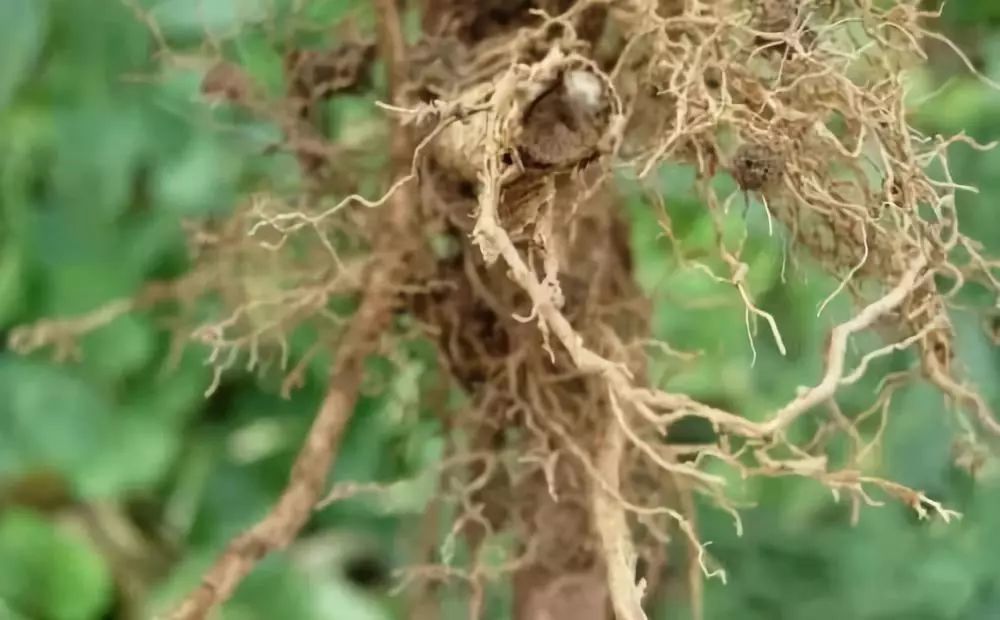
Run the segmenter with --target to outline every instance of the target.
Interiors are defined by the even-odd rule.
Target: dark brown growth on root
[[[540,97],[528,108],[522,121],[523,132],[517,143],[525,164],[538,167],[558,167],[577,164],[596,155],[597,146],[607,130],[611,112],[606,89],[599,77],[585,70],[571,70],[564,72],[553,88]]]
[[[211,66],[202,79],[200,90],[201,94],[211,103],[228,103],[245,104],[249,103],[254,95],[256,89],[249,75],[238,65],[225,61],[219,61]]]
[[[773,186],[780,181],[784,171],[784,159],[778,150],[768,145],[753,143],[741,145],[737,150],[732,159],[731,166],[731,173],[741,189],[745,191],[760,191]]]

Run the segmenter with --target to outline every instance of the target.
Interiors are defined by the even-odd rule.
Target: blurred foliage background
[[[325,359],[316,359],[305,387],[283,400],[271,382],[231,371],[210,399],[203,396],[211,376],[197,347],[172,360],[165,317],[151,312],[130,314],[82,339],[78,359],[58,363],[46,355],[25,357],[0,349],[0,619],[79,620],[143,617],[193,583],[216,549],[263,513],[279,492],[323,389]],[[198,74],[181,70],[149,80],[154,46],[149,32],[124,3],[113,0],[0,0],[0,332],[40,318],[77,315],[136,292],[144,282],[176,276],[185,269],[184,220],[226,214],[242,191],[278,174],[259,156],[274,130],[229,117],[233,131],[222,131],[198,95]],[[706,593],[707,619],[1000,619],[1000,550],[994,526],[1000,521],[1000,482],[989,468],[978,482],[953,464],[954,421],[933,389],[915,385],[897,397],[874,471],[913,486],[965,514],[958,523],[919,522],[904,506],[865,508],[854,526],[849,509],[816,484],[800,480],[733,481],[746,505],[742,538],[726,514],[703,506],[699,527],[728,575],[728,585],[711,580]],[[406,561],[406,541],[429,490],[418,474],[439,455],[441,439],[432,416],[401,415],[434,365],[415,354],[408,366],[382,368],[390,389],[361,399],[334,470],[337,481],[412,480],[386,500],[354,499],[317,512],[302,540],[289,552],[264,561],[223,613],[226,619],[378,620],[405,617],[405,597],[390,596],[390,572]],[[834,284],[802,261],[781,281],[783,248],[757,207],[750,212],[752,290],[782,326],[790,354],[783,359],[762,332],[753,365],[740,305],[725,302],[732,293],[695,271],[679,270],[640,189],[622,180],[632,219],[637,276],[656,301],[655,336],[705,355],[694,365],[657,364],[653,376],[706,400],[766,412],[818,375],[817,351],[830,324],[850,308],[833,308],[817,318],[817,308]],[[929,66],[912,76],[917,124],[928,133],[966,132],[984,142],[1000,137],[1000,95],[964,72],[952,51],[934,48]],[[251,24],[288,3],[242,0],[161,0],[142,2],[170,41],[198,42],[206,32],[233,33],[224,52],[273,80],[281,65]],[[957,147],[952,156],[956,180],[982,188],[960,198],[966,230],[1000,253],[1000,151],[980,153]],[[952,0],[945,9],[944,29],[962,45],[983,73],[1000,81],[1000,2]],[[685,170],[665,170],[658,181],[681,243],[691,252],[712,244],[712,225],[688,191]],[[1000,411],[1000,350],[992,348],[976,317],[957,313],[963,365]],[[313,0],[308,9],[318,27],[338,19],[357,1]],[[845,393],[839,402],[846,412],[862,411],[871,402],[873,382]],[[333,124],[342,130],[372,98],[335,104]],[[658,619],[686,618],[686,604],[681,596],[666,602]],[[882,371],[905,366],[903,354],[881,365]]]

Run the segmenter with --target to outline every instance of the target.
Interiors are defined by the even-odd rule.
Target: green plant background
[[[183,591],[228,538],[262,514],[278,493],[322,390],[323,359],[314,364],[306,387],[283,401],[270,382],[231,372],[212,398],[203,397],[210,377],[202,351],[191,348],[174,368],[165,368],[169,339],[154,313],[136,313],[84,338],[79,363],[56,364],[47,356],[22,357],[0,349],[0,619],[95,620],[121,614],[117,561],[65,515],[108,509],[125,516],[138,537],[149,523],[165,524],[183,543],[176,557],[153,542],[134,562],[166,568],[148,596],[153,607]],[[222,132],[211,121],[220,117],[197,100],[197,75],[179,70],[149,81],[153,40],[125,5],[114,0],[0,0],[0,331],[44,317],[76,315],[137,291],[144,281],[175,276],[185,269],[182,219],[227,212],[242,190],[275,173],[257,155],[274,130],[232,118],[236,131]],[[704,505],[699,524],[715,558],[728,572],[728,585],[710,581],[705,595],[707,619],[1000,619],[1000,484],[988,476],[977,484],[951,464],[951,441],[956,425],[933,390],[916,385],[897,398],[877,471],[915,487],[965,514],[958,523],[920,522],[903,506],[863,509],[859,523],[851,527],[849,507],[812,482],[800,480],[734,481],[734,490],[746,503],[742,538],[726,514]],[[429,356],[415,349],[402,367],[375,366],[391,389],[360,401],[334,471],[337,480],[376,481],[414,478],[386,501],[352,500],[319,512],[295,550],[266,560],[225,610],[224,618],[377,620],[401,617],[404,600],[390,596],[378,576],[406,559],[398,537],[418,520],[428,488],[416,474],[440,454],[441,441],[431,416],[403,415],[402,406],[415,400],[420,376],[434,371]],[[622,181],[633,224],[638,277],[656,299],[655,334],[678,347],[704,350],[702,361],[690,368],[659,364],[669,386],[761,416],[818,375],[816,353],[831,322],[849,309],[840,304],[817,318],[815,309],[835,284],[804,263],[781,284],[782,243],[769,235],[760,207],[751,210],[749,254],[752,292],[778,319],[790,350],[783,359],[760,329],[754,365],[738,304],[691,311],[683,300],[730,298],[732,293],[696,272],[679,270],[639,189]],[[210,33],[244,32],[226,44],[226,52],[268,80],[280,80],[278,59],[249,24],[288,3],[243,0],[162,0],[144,2],[170,41],[192,44]],[[929,69],[914,76],[915,97],[945,87],[920,107],[916,119],[926,132],[966,132],[984,141],[1000,137],[1000,95],[969,76],[946,50],[934,50]],[[1000,252],[1000,150],[981,154],[957,147],[952,157],[957,178],[982,190],[960,197],[966,230]],[[945,23],[985,73],[1000,81],[1000,2],[951,0]],[[685,170],[665,170],[659,181],[681,242],[692,251],[712,244],[711,224],[685,188]],[[956,314],[963,363],[992,403],[1000,410],[1000,350],[990,347],[975,317]],[[320,25],[338,19],[353,2],[315,0],[309,4],[310,18]],[[872,381],[844,394],[841,404],[847,412],[861,411],[872,396]],[[341,127],[366,107],[367,100],[354,100],[334,110]],[[667,603],[658,618],[685,618],[685,604],[681,597]],[[902,368],[903,354],[879,367]]]

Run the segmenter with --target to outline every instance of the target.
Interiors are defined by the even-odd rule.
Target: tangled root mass
[[[996,263],[959,229],[954,196],[962,189],[948,173],[947,148],[957,143],[984,149],[965,136],[925,136],[908,124],[904,72],[924,59],[922,44],[940,40],[916,0],[882,6],[872,2],[695,0],[533,0],[510,2],[423,1],[423,36],[395,60],[395,100],[382,106],[392,125],[375,134],[405,134],[412,145],[388,192],[376,201],[357,197],[363,148],[324,140],[312,114],[318,102],[355,88],[375,56],[373,43],[353,42],[339,52],[307,50],[288,55],[286,105],[271,105],[238,67],[217,64],[202,84],[206,94],[278,120],[306,175],[307,190],[293,197],[258,194],[227,223],[192,231],[198,250],[194,274],[170,290],[182,297],[216,294],[232,314],[194,331],[221,373],[246,354],[252,370],[299,325],[317,325],[336,338],[345,319],[330,311],[330,301],[364,289],[367,270],[380,259],[378,212],[405,193],[420,231],[391,287],[395,311],[411,316],[417,332],[435,343],[441,367],[469,400],[446,416],[449,452],[435,504],[454,513],[445,546],[464,542],[473,560],[462,570],[440,563],[439,545],[429,545],[427,563],[407,573],[406,583],[418,590],[435,581],[456,579],[470,586],[474,613],[488,584],[508,575],[515,591],[516,617],[644,618],[643,601],[663,580],[666,542],[679,533],[697,575],[721,576],[702,546],[694,523],[693,498],[701,496],[740,519],[712,462],[745,476],[797,475],[813,479],[860,504],[874,504],[874,489],[946,520],[956,515],[920,493],[861,470],[866,451],[853,420],[837,428],[859,443],[847,467],[832,469],[816,442],[796,444],[791,427],[832,403],[840,389],[861,379],[873,359],[914,348],[923,376],[944,392],[971,445],[1000,432],[1000,423],[954,365],[955,337],[947,311],[961,287],[974,282],[1000,293]],[[835,295],[851,295],[857,313],[831,330],[820,379],[762,419],[715,407],[649,383],[649,303],[634,283],[628,233],[614,176],[627,173],[642,183],[666,162],[691,167],[706,211],[721,230],[731,200],[712,179],[728,173],[742,194],[759,199],[793,253],[815,261],[837,280]],[[716,253],[724,272],[689,261],[732,289],[754,320],[761,320],[782,351],[781,325],[753,301],[741,247],[727,247],[720,233]],[[39,323],[14,333],[14,346],[25,350],[64,342],[109,317]],[[711,443],[684,447],[668,442],[674,424],[700,418],[714,430]],[[846,351],[852,336],[873,329],[887,340],[849,369]],[[886,405],[903,381],[894,376],[883,383],[874,407]],[[488,550],[513,534],[506,562],[490,564]],[[273,276],[233,278],[252,266]],[[289,390],[302,380],[297,366],[287,370]],[[115,307],[109,314],[131,311],[139,302]],[[449,248],[432,251],[431,237]]]

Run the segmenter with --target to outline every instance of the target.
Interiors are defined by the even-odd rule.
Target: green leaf
[[[61,474],[81,497],[106,497],[155,483],[170,464],[170,460],[178,446],[179,436],[169,420],[158,419],[147,412],[123,415],[91,385],[66,370],[13,358],[0,358],[0,421],[0,474],[17,475],[47,468]]]
[[[157,201],[173,210],[177,215],[186,216],[218,212],[228,208],[234,196],[234,187],[239,171],[239,160],[224,151],[218,142],[208,137],[203,137],[191,142],[185,151],[157,173],[154,190]]]
[[[252,77],[254,82],[262,87],[273,96],[282,96],[285,86],[285,80],[283,61],[282,57],[266,33],[262,32],[251,32],[237,38],[234,42],[237,58],[242,68]]]
[[[199,0],[163,0],[156,3],[153,9],[149,11],[149,16],[156,21],[163,32],[174,37],[202,37],[209,36],[220,37],[230,35],[251,24],[269,18],[269,0],[214,0],[210,3]]]
[[[113,591],[112,576],[100,556],[84,541],[75,536],[59,530],[50,522],[31,512],[11,509],[0,520],[0,600],[5,601],[8,606],[30,618],[43,618],[47,620],[90,620],[100,616],[110,605]]]
[[[5,453],[25,471],[35,467],[50,467],[77,479],[93,456],[104,447],[100,439],[107,431],[109,405],[90,386],[60,369],[56,369],[14,358],[0,358],[0,392],[5,396],[0,403],[0,424],[4,427],[0,437],[0,453]]]
[[[174,429],[168,428],[144,415],[119,417],[100,441],[107,447],[99,454],[95,454],[87,466],[85,475],[79,476],[80,495],[87,497],[116,497],[129,491],[154,485],[171,466],[180,446],[180,436]]]
[[[88,216],[100,222],[108,222],[121,215],[129,204],[135,167],[149,140],[140,110],[129,101],[99,99],[87,104],[82,104],[56,115],[58,137],[56,160],[53,169],[54,188],[62,205],[70,209],[85,210]]]
[[[145,366],[151,360],[154,353],[154,333],[151,325],[139,317],[127,315],[119,318],[108,325],[87,334],[83,340],[82,355],[88,375],[101,379],[111,381],[128,377]]]
[[[4,0],[0,5],[0,110],[7,108],[17,89],[30,73],[44,42],[48,9],[48,3],[44,0]]]
[[[24,295],[23,268],[23,260],[21,250],[16,244],[12,244],[0,249],[0,325],[3,325],[21,310]]]

